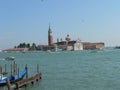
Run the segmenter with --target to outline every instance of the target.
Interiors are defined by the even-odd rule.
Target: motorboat
[[[6,57],[5,60],[15,60],[15,57],[13,56],[8,56],[10,57]]]

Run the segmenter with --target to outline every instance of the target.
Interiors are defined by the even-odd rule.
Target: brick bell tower
[[[48,35],[48,45],[51,46],[53,45],[53,40],[52,31],[50,27],[50,26],[49,24]]]

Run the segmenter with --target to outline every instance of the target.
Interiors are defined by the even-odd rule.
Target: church
[[[94,42],[96,43],[86,42],[81,42],[81,40],[79,39],[75,40],[71,40],[71,38],[69,34],[66,36],[65,40],[59,39],[61,40],[57,39],[57,42],[54,42],[52,32],[52,30],[49,24],[48,33],[48,45],[39,45],[39,50],[46,51],[50,51],[48,50],[53,51],[70,51],[85,50],[97,50],[95,49],[100,50],[104,49],[104,43],[102,42],[96,42],[98,43]]]
[[[83,45],[79,39],[77,40],[71,40],[70,35],[69,37],[69,33],[63,42],[62,38],[61,40],[57,39],[57,42],[54,43],[53,40],[52,31],[50,26],[49,24],[48,35],[48,46],[53,47],[51,48],[55,47],[56,52],[58,50],[63,50],[61,51],[65,50],[74,51],[79,50],[83,50]]]

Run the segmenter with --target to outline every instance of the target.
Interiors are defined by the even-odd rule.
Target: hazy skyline
[[[119,26],[120,20],[120,0],[0,0],[0,49],[4,49],[13,47],[19,44],[24,42],[29,43],[44,44],[48,44],[48,33],[49,23],[51,26],[51,28],[53,32],[54,42],[56,42],[57,38],[61,38],[65,39],[66,35],[69,34],[73,41],[79,38],[84,42],[104,42],[106,47],[107,46],[113,46],[120,45],[120,39],[119,41],[120,35],[119,36],[120,30],[120,24]]]

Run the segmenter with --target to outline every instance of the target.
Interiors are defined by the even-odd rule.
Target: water
[[[35,83],[34,85],[30,84],[26,87],[23,87],[19,89],[22,90],[120,90],[120,50],[118,49],[106,49],[102,51],[76,51],[66,52],[68,51],[62,52],[54,52],[50,53],[46,52],[30,52],[23,54],[25,53],[0,53],[0,65],[2,65],[4,70],[4,65],[7,64],[7,69],[10,73],[10,64],[14,62],[10,61],[5,61],[4,58],[8,56],[13,56],[16,58],[16,62],[18,65],[21,71],[23,70],[25,65],[28,64],[29,76],[36,74],[37,70],[37,65],[38,63],[40,67],[39,70],[42,74],[42,79]],[[6,90],[6,87],[1,87],[0,90]]]

